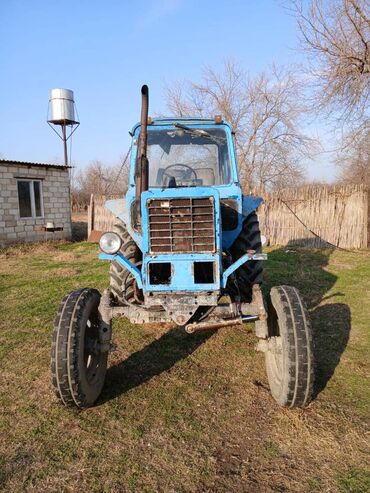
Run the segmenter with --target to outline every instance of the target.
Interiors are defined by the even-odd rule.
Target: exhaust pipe
[[[149,189],[149,165],[147,157],[147,127],[148,119],[149,97],[149,90],[147,85],[143,85],[141,89],[142,100],[141,105],[141,116],[140,123],[141,127],[138,151],[136,166],[135,181],[136,189],[135,204],[136,202],[135,226],[140,228],[141,222],[141,193]]]

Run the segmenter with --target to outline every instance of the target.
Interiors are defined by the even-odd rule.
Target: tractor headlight
[[[100,247],[103,252],[109,254],[113,254],[117,253],[120,249],[122,244],[122,241],[118,234],[117,234],[113,232],[107,232],[102,235],[100,239],[99,244]]]

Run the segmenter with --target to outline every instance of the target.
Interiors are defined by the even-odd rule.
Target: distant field
[[[370,254],[277,248],[269,249],[269,260],[266,264],[266,289],[275,284],[294,284],[299,288],[311,311],[315,330],[317,369],[317,399],[305,410],[281,410],[269,395],[263,355],[254,351],[256,341],[249,326],[192,336],[178,329],[168,331],[134,326],[122,320],[114,322],[114,339],[119,349],[111,358],[103,395],[96,407],[82,412],[61,407],[54,396],[50,384],[49,363],[52,323],[58,304],[66,292],[82,286],[91,286],[102,290],[108,283],[108,264],[96,260],[97,246],[85,243],[12,248],[0,252],[0,490],[8,492],[223,492],[340,492],[361,493],[370,491],[369,458],[369,438]]]

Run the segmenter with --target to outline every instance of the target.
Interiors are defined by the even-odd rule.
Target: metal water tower
[[[75,112],[75,105],[73,91],[68,89],[52,89],[49,94],[48,118],[47,121],[49,125],[63,141],[64,151],[64,157],[65,165],[68,166],[68,157],[67,142],[80,124],[76,118],[75,113],[77,114],[77,109]],[[55,126],[60,127],[61,133],[53,127]]]

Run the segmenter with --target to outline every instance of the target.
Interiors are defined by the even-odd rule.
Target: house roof
[[[0,165],[2,164],[18,166],[26,166],[30,167],[31,166],[38,167],[55,168],[63,170],[61,169],[71,168],[70,166],[66,167],[65,165],[61,165],[53,163],[41,163],[29,162],[12,160],[4,159],[0,159]]]

